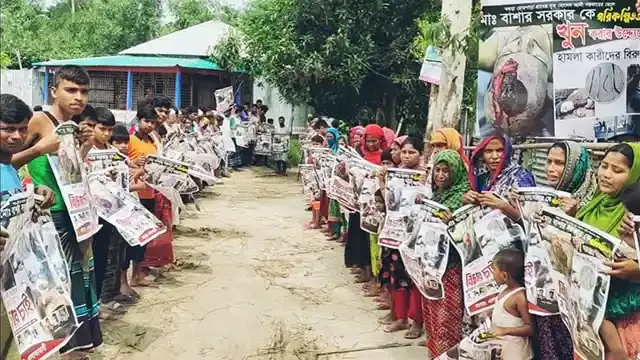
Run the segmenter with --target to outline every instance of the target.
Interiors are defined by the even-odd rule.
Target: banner
[[[149,176],[146,181],[149,184],[160,185],[166,187],[174,188],[181,194],[192,194],[200,190],[197,185],[189,175],[189,165],[182,162],[152,155],[149,155],[144,166],[145,171],[149,174]]]
[[[233,106],[234,102],[233,86],[227,87],[215,90],[214,92],[216,103],[216,111],[222,113],[226,112],[228,110]]]
[[[439,86],[442,74],[442,60],[441,53],[440,49],[434,46],[428,45],[426,50],[421,69],[419,79],[424,82],[434,84]]]
[[[91,171],[99,171],[107,169],[110,170],[105,175],[127,192],[129,192],[130,179],[129,176],[130,171],[128,163],[129,161],[128,157],[122,154],[118,150],[112,149],[103,150],[93,149],[88,152],[87,159],[90,165]]]
[[[504,342],[509,340],[507,336],[505,339],[496,337],[491,333],[492,327],[490,318],[487,318],[483,323],[468,336],[464,338],[458,345],[437,357],[433,360],[463,360],[467,359],[472,360],[512,360],[502,356],[502,351]]]
[[[48,160],[55,177],[65,204],[69,213],[78,241],[83,241],[88,239],[100,229],[97,212],[92,203],[90,191],[88,187],[84,161],[82,160],[78,149],[80,145],[78,136],[79,128],[74,122],[69,121],[57,126],[54,131],[54,135],[60,136],[60,146],[57,155],[48,154]]]
[[[58,350],[68,342],[79,326],[70,294],[70,286],[69,268],[59,244],[60,240],[49,212],[41,209],[38,203],[43,200],[34,194],[32,186],[25,192],[16,194],[3,202],[1,210],[2,227],[11,235],[0,258],[1,270],[0,293],[21,359],[26,360],[41,360],[58,354]]]
[[[272,152],[271,133],[264,133],[257,135],[256,140],[256,145],[254,149],[254,154],[259,155],[264,155],[269,156]]]
[[[609,288],[610,276],[600,272],[604,267],[603,260],[611,260],[620,240],[581,222],[559,211],[544,208],[541,216],[542,224],[537,225],[538,236],[532,239],[528,251],[538,255],[539,260],[525,262],[525,271],[530,278],[536,278],[535,287],[527,285],[527,295],[532,313],[548,314],[555,310],[555,303],[563,321],[571,333],[575,354],[583,359],[594,360],[604,360],[605,350],[599,334],[599,329],[604,317]]]
[[[410,235],[417,229],[417,217],[425,188],[421,181],[423,176],[427,176],[424,172],[412,170],[398,169],[388,169],[386,177],[385,202],[386,208],[386,216],[378,240],[379,245],[391,248],[396,249],[404,242],[408,240]]]
[[[156,216],[141,205],[139,201],[128,192],[122,189],[115,183],[106,177],[105,173],[95,172],[89,176],[89,184],[92,189],[93,199],[100,217],[114,226],[122,236],[127,243],[132,246],[140,246],[145,245],[167,231],[166,227]]]
[[[305,196],[309,202],[319,201],[321,196],[321,191],[319,187],[317,176],[313,168],[313,165],[307,164],[301,164],[299,165],[302,182],[303,192]]]
[[[573,194],[549,188],[531,187],[526,187],[524,188],[517,188],[514,192],[518,207],[520,211],[524,225],[524,229],[528,239],[532,232],[532,219],[533,215],[539,212],[545,207],[551,207],[556,208],[562,206],[562,198],[571,198]],[[528,244],[528,240],[523,243],[525,252]]]
[[[402,243],[399,248],[405,267],[417,288],[425,298],[433,300],[443,299],[445,296],[442,278],[447,267],[449,252],[449,237],[446,224],[448,208],[430,200],[422,199],[416,220],[417,228],[406,242]]]
[[[463,288],[467,312],[472,316],[492,308],[498,295],[502,291],[503,287],[497,285],[493,277],[491,266],[494,255],[502,249],[511,247],[522,248],[522,243],[526,238],[521,226],[515,223],[498,210],[471,205],[465,205],[454,212],[448,230],[452,240],[462,260],[463,268]]]
[[[357,211],[358,207],[358,200],[353,186],[354,184],[349,168],[349,160],[359,158],[347,149],[342,147],[340,147],[336,153],[331,172],[329,187],[327,193],[330,198],[338,201],[342,206],[350,211]]]

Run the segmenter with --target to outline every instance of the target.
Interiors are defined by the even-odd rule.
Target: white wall
[[[313,109],[308,106],[293,106],[282,99],[280,94],[276,88],[268,84],[259,78],[255,78],[253,82],[253,101],[261,100],[270,108],[267,114],[267,118],[273,118],[275,123],[277,123],[277,118],[283,115],[288,126],[293,118],[293,129],[302,127],[302,128],[306,129],[306,123],[307,115],[313,113]]]
[[[36,71],[31,69],[25,69],[21,70],[0,70],[0,92],[12,94],[18,97],[30,106],[42,105],[42,85],[43,77],[42,73]]]

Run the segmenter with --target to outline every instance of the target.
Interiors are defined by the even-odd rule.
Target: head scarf
[[[391,146],[391,145],[395,139],[395,133],[392,129],[385,127],[383,128],[382,128],[387,146]]]
[[[586,223],[610,234],[619,238],[619,229],[620,225],[623,220],[626,210],[619,197],[613,197],[607,194],[598,192],[594,198],[590,201],[577,213],[576,218]],[[637,182],[640,178],[640,143],[625,143],[632,148],[634,157],[629,178],[625,184],[627,186]]]
[[[461,157],[467,169],[471,166],[469,160],[464,152],[463,140],[461,135],[456,129],[452,128],[443,128],[434,131],[431,135],[430,145],[441,144],[446,144],[446,148],[452,150],[456,151]]]
[[[339,131],[335,128],[328,128],[328,133],[333,135],[333,139],[329,139],[327,136],[327,146],[332,149],[333,153],[337,152],[337,151],[339,147],[338,140],[340,136],[340,135]]]
[[[401,147],[404,142],[408,137],[407,135],[403,135],[396,138],[394,142],[400,146]]]
[[[492,191],[502,196],[506,196],[509,191],[514,187],[531,187],[535,186],[535,180],[532,173],[511,161],[513,153],[512,144],[509,137],[495,136],[491,136],[482,140],[472,152],[471,163],[469,178],[472,188],[476,191]],[[504,152],[497,169],[493,175],[483,162],[482,155],[484,150],[489,142],[496,139],[501,141],[505,146]]]
[[[370,124],[365,127],[364,132],[364,136],[362,145],[361,149],[362,149],[363,158],[368,161],[374,164],[379,165],[381,164],[381,156],[382,150],[387,149],[387,144],[383,130],[379,125],[375,124]],[[366,137],[372,137],[376,138],[380,140],[381,148],[377,151],[371,152],[367,150],[366,143]]]
[[[433,200],[446,206],[453,212],[462,206],[463,195],[471,189],[467,174],[466,166],[459,154],[456,151],[447,149],[439,152],[434,159],[434,165],[443,162],[447,164],[450,170],[451,184],[448,188],[441,190],[433,188]]]
[[[362,138],[364,134],[364,127],[360,126],[355,126],[349,130],[349,142],[350,146],[354,146],[355,145],[353,140],[354,140],[355,135],[359,135]]]
[[[578,200],[579,204],[579,208],[582,208],[587,202],[593,198],[597,190],[597,182],[595,178],[595,174],[592,168],[591,160],[588,151],[579,144],[573,141],[564,141],[553,145],[560,145],[564,148],[565,154],[565,167],[561,178],[556,187],[559,190],[572,193],[574,198]]]

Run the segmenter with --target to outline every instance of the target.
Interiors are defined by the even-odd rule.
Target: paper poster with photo
[[[503,338],[494,336],[491,331],[492,327],[491,319],[487,318],[471,334],[466,337],[457,345],[433,360],[512,360],[503,356],[503,345],[510,340],[507,336]]]
[[[539,212],[545,207],[550,207],[557,208],[562,206],[562,198],[571,198],[573,194],[549,188],[535,187],[525,187],[523,188],[517,188],[514,193],[523,220],[525,233],[529,236],[532,232],[532,227],[533,225],[532,218],[534,214]],[[525,252],[528,241],[527,241],[522,245],[525,245]]]
[[[100,217],[114,226],[128,244],[132,246],[143,246],[167,231],[166,227],[156,216],[141,205],[139,201],[128,192],[122,189],[107,178],[106,174],[98,172],[93,172],[89,178],[89,183],[92,189],[93,198]]]
[[[465,301],[465,307],[471,316],[492,308],[498,295],[502,291],[502,287],[498,286],[493,278],[491,266],[494,255],[501,250],[507,248],[517,248],[522,249],[522,244],[526,239],[525,233],[521,226],[504,215],[501,211],[473,205],[465,205],[454,212],[448,230],[452,241],[462,260],[463,266],[463,286]]]
[[[150,185],[159,185],[176,189],[181,194],[192,194],[199,191],[198,186],[189,175],[189,165],[179,161],[153,155],[150,155],[147,159],[144,168],[149,177],[144,181]]]
[[[536,225],[538,236],[532,239],[529,250],[536,248],[546,251],[549,257],[549,264],[540,263],[536,272],[541,275],[542,281],[555,282],[555,286],[538,286],[534,289],[527,287],[527,296],[536,299],[537,294],[530,293],[539,289],[554,289],[554,294],[542,294],[548,298],[557,300],[558,310],[572,337],[575,355],[584,360],[603,360],[605,356],[605,349],[599,334],[599,330],[604,317],[610,282],[610,276],[602,272],[604,260],[611,260],[620,243],[619,239],[581,222],[555,209],[542,209],[541,219],[542,223]],[[531,264],[524,264],[527,266],[526,271],[531,271]],[[549,280],[548,274],[553,274]]]
[[[69,121],[55,127],[54,134],[60,137],[60,146],[57,154],[48,154],[48,160],[55,177],[68,212],[70,216],[78,241],[83,241],[88,239],[100,229],[97,212],[91,201],[91,194],[88,185],[85,164],[80,155],[79,128],[74,122]]]
[[[257,135],[256,145],[254,149],[254,154],[259,155],[264,155],[268,156],[272,154],[272,139],[270,133],[265,133]]]
[[[378,241],[379,245],[393,249],[397,249],[403,242],[407,241],[410,237],[418,228],[421,203],[424,197],[425,187],[422,182],[426,176],[425,172],[421,171],[394,168],[388,169],[385,182],[385,198],[386,214]]]
[[[38,204],[43,200],[34,194],[31,186],[26,192],[19,193],[4,201],[1,209],[2,227],[6,229],[10,236],[0,258],[1,270],[0,293],[21,359],[44,359],[57,354],[59,349],[67,343],[79,327],[74,307],[70,295],[70,282],[68,266],[59,243],[59,238],[48,210],[42,210]]]
[[[311,164],[300,164],[299,166],[302,183],[303,192],[305,196],[309,202],[318,201],[320,200],[321,192],[318,182],[317,176]]]
[[[497,0],[483,6],[479,33],[487,35],[481,38],[479,45],[476,136],[481,137],[504,134],[514,137],[553,136],[555,132],[553,110],[553,28],[554,19],[561,15],[564,19],[566,7],[558,7],[558,2],[546,2],[526,3],[510,0]]]
[[[122,154],[117,149],[107,149],[105,150],[93,149],[88,152],[87,160],[90,166],[91,172],[96,171],[109,170],[105,175],[109,177],[114,182],[119,185],[123,189],[128,192],[130,181],[129,176],[130,170],[128,157]]]
[[[220,160],[214,153],[206,153],[194,151],[186,151],[179,160],[184,162],[190,165],[189,174],[207,182],[208,184],[213,185],[217,181],[214,172],[220,166]]]
[[[375,195],[380,188],[378,174],[380,167],[364,160],[355,158],[349,160],[349,171],[351,175],[352,185],[357,201],[358,210],[360,213],[360,227],[365,231],[372,234],[378,234],[384,219],[384,198],[380,192],[377,199]]]
[[[236,146],[242,147],[243,148],[248,148],[249,144],[248,137],[248,130],[249,132],[248,124],[237,124],[235,131],[234,129],[234,134],[236,142]]]
[[[229,86],[227,87],[215,90],[214,92],[216,103],[216,111],[222,113],[223,113],[230,109],[234,104],[234,99],[233,86]]]
[[[446,224],[448,208],[438,203],[423,198],[417,218],[421,220],[418,224],[417,229],[408,240],[400,245],[399,250],[408,273],[412,279],[414,284],[426,299],[439,300],[445,297],[444,287],[442,282],[442,278],[447,268],[450,242]]]
[[[336,153],[331,174],[328,193],[329,197],[339,202],[341,206],[351,211],[357,211],[358,207],[358,199],[354,188],[355,182],[349,169],[349,161],[352,159],[358,159],[358,157],[346,148],[340,147]]]
[[[553,35],[554,99],[553,104],[555,112],[556,136],[561,137],[580,136],[590,139],[606,140],[619,135],[639,134],[640,118],[640,53],[639,40],[640,17],[636,11],[636,0],[622,0],[606,2],[575,2],[561,9],[568,15],[571,11],[573,15],[565,19],[555,18]]]
[[[325,179],[325,174],[323,171],[323,164],[325,161],[325,156],[329,155],[332,149],[316,147],[313,147],[309,149],[312,161],[318,180],[319,185],[321,190],[326,190],[326,184],[328,181],[328,179]]]
[[[272,153],[275,154],[286,154],[289,150],[289,142],[290,138],[288,134],[284,134],[274,133],[272,135]]]

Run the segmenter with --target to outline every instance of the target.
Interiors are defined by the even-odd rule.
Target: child
[[[505,339],[502,348],[502,358],[507,359],[520,359],[525,360],[534,358],[529,338],[533,333],[533,321],[528,309],[528,305],[524,285],[524,255],[522,251],[515,249],[509,248],[499,251],[493,258],[492,268],[494,279],[499,286],[506,285],[505,289],[499,294],[494,307],[492,317],[492,334]]]
[[[321,225],[320,205],[320,201],[321,200],[317,199],[312,202],[312,219],[310,223],[305,224],[305,228],[310,229],[319,229]],[[324,140],[321,136],[317,136],[312,137],[311,142],[311,147],[322,147]],[[306,164],[313,164],[313,159],[310,152],[306,160]]]

